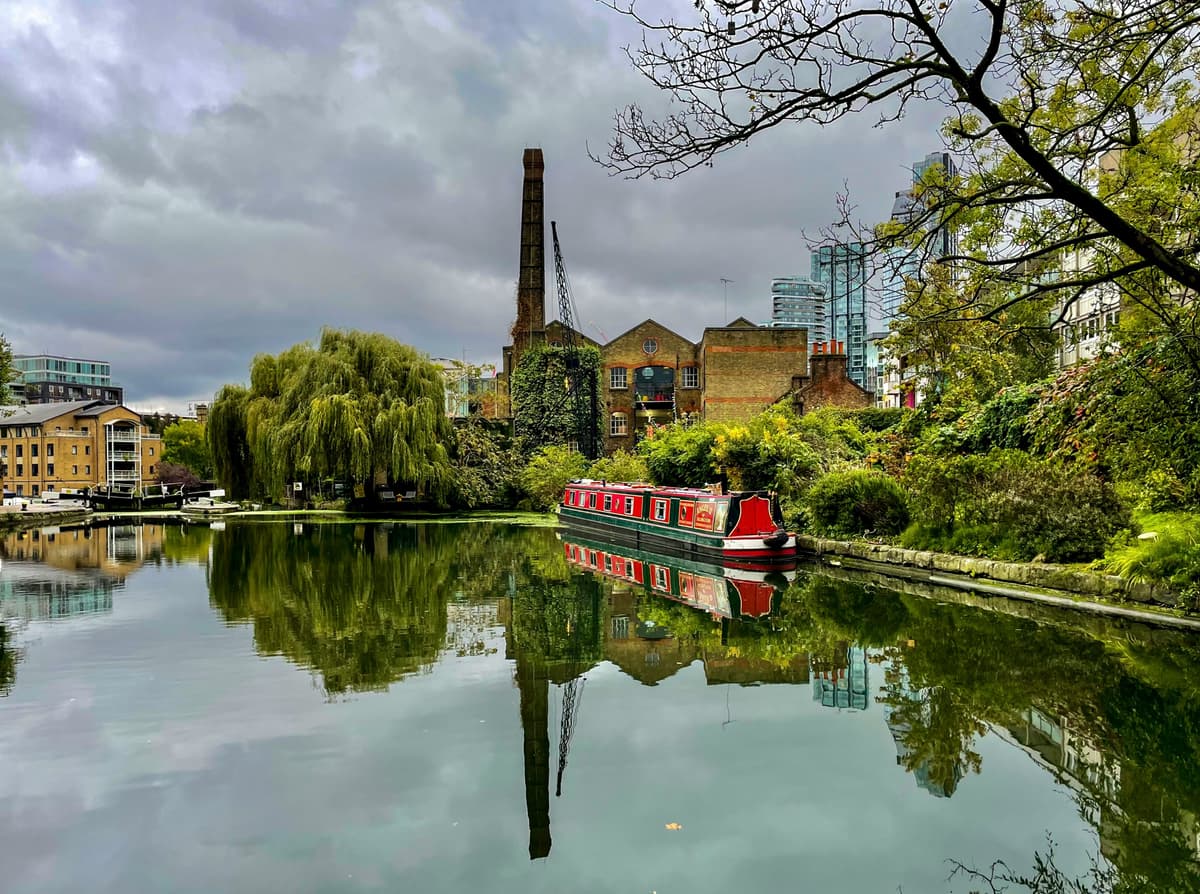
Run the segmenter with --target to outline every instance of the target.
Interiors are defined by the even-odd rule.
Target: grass
[[[1135,520],[1143,533],[1140,537],[1131,539],[1109,552],[1093,566],[1138,583],[1163,584],[1183,594],[1200,595],[1200,513],[1178,512],[1135,513]]]

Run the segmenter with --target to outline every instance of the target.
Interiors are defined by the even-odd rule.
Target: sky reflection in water
[[[1076,876],[1100,853],[1130,882],[1143,878],[1159,891],[1195,890],[1200,772],[1196,749],[1198,654],[1191,637],[1070,615],[1033,620],[807,573],[769,595],[715,578],[714,571],[626,553],[607,575],[576,567],[606,564],[602,543],[563,544],[550,529],[494,524],[424,526],[230,522],[223,530],[155,525],[83,529],[0,539],[0,861],[4,891],[656,891],[967,891],[966,882],[947,882],[950,858],[983,865],[999,858],[1024,871],[1052,834],[1059,867]]]

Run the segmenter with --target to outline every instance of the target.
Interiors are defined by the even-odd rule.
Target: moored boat
[[[620,484],[583,479],[567,483],[559,508],[560,519],[571,529],[637,548],[752,568],[794,567],[796,560],[796,539],[783,528],[778,502],[766,491],[748,491],[723,494],[693,488],[660,488],[642,484]]]
[[[185,502],[180,511],[185,517],[202,518],[210,518],[224,516],[240,510],[240,506],[234,503],[226,502],[206,496]]]

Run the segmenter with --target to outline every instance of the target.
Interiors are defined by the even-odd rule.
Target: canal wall
[[[982,590],[981,582],[991,581],[1003,585],[1014,585],[1018,590],[1045,591],[1051,595],[1061,594],[1068,598],[1083,597],[1117,603],[1131,602],[1177,609],[1191,609],[1190,605],[1183,605],[1177,594],[1163,587],[1141,582],[1132,582],[1115,575],[1080,570],[1066,566],[1043,563],[1016,563],[903,548],[880,543],[834,540],[802,534],[796,536],[800,554],[822,559],[834,556],[872,566],[887,566],[885,573],[902,577],[914,577],[927,580],[941,578],[963,588]]]
[[[46,505],[35,509],[7,506],[0,508],[0,533],[9,533],[55,525],[76,524],[92,517],[93,513],[91,509],[83,507],[57,507]]]

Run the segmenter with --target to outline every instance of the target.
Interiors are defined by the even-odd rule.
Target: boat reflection
[[[709,613],[714,617],[730,620],[764,618],[769,616],[781,593],[795,577],[795,571],[754,571],[638,550],[608,542],[574,537],[562,540],[565,558],[574,566]]]

